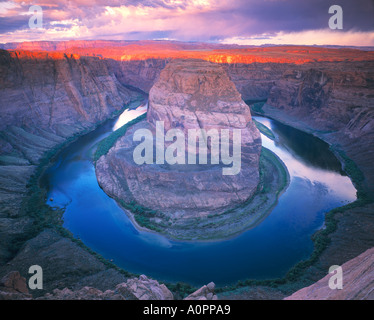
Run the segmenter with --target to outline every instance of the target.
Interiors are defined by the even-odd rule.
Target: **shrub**
[[[100,141],[94,154],[93,159],[95,162],[102,156],[108,153],[108,152],[114,145],[118,139],[124,135],[129,127],[145,119],[146,118],[146,114],[144,114],[129,122],[120,128],[113,132],[107,137],[101,141]]]

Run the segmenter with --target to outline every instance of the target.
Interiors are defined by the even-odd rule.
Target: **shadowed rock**
[[[343,289],[330,289],[329,285],[329,281],[333,274],[329,274],[317,282],[310,286],[302,289],[289,296],[284,300],[374,300],[374,248],[371,248],[352,260],[350,260],[342,265],[343,281]]]
[[[253,195],[259,182],[259,158],[261,147],[261,140],[259,132],[252,121],[249,108],[242,100],[240,95],[222,67],[209,62],[198,60],[176,60],[167,65],[150,92],[147,120],[132,127],[127,132],[106,155],[100,158],[95,166],[99,183],[107,193],[128,203],[135,202],[143,206],[166,214],[173,218],[184,218],[199,217],[214,213],[221,213],[243,202]],[[163,121],[165,133],[170,129],[178,129],[184,132],[187,150],[188,129],[215,129],[220,133],[222,129],[241,129],[241,169],[237,175],[223,175],[222,169],[227,166],[222,163],[212,164],[210,160],[212,146],[208,139],[208,164],[200,164],[197,156],[197,164],[149,164],[137,165],[133,159],[133,150],[139,143],[133,141],[134,132],[141,128],[150,130],[155,135],[157,121]],[[165,143],[165,149],[169,144]]]
[[[205,285],[188,296],[183,300],[217,300],[217,296],[214,294],[215,284],[212,282],[207,285]]]
[[[19,271],[12,271],[5,275],[0,281],[0,300],[19,300],[30,299],[31,297],[28,290],[26,283],[26,279],[20,275]]]
[[[158,281],[147,278],[144,274],[137,278],[128,279],[126,283],[121,283],[116,286],[115,289],[111,290],[102,291],[96,288],[87,286],[77,290],[73,290],[66,288],[61,290],[55,289],[52,293],[48,293],[44,296],[39,298],[41,300],[172,300],[174,299],[173,295],[164,284],[159,284]]]

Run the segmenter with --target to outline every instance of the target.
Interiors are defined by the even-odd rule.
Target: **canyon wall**
[[[263,108],[263,112],[278,120],[314,134],[333,145],[335,149],[344,151],[350,158],[354,160],[365,176],[364,186],[370,195],[374,196],[374,169],[372,165],[374,157],[374,97],[374,61],[365,62],[343,62],[320,64],[313,66],[304,66],[300,68],[288,68],[270,90],[266,104]]]
[[[49,230],[46,237],[38,233],[37,222],[34,217],[41,213],[35,212],[29,215],[24,202],[26,197],[30,197],[32,190],[27,185],[28,181],[45,153],[74,136],[91,129],[117,112],[138,95],[120,84],[113,73],[108,70],[106,63],[98,58],[56,53],[11,52],[0,50],[0,99],[1,103],[0,140],[0,272],[1,276],[13,262],[23,275],[27,274],[29,265],[43,264],[48,278],[46,290],[58,287],[58,283],[64,278],[63,273],[72,266],[70,283],[80,280],[73,275],[85,273],[93,276],[99,273],[105,274],[107,269],[104,264],[71,241],[64,238],[55,231]],[[16,255],[25,241],[35,236],[28,244],[32,254],[20,253],[17,260]],[[123,276],[114,273],[114,278],[123,280]],[[80,256],[80,262],[74,261]],[[53,266],[49,261],[54,261]]]
[[[131,91],[123,87],[109,70],[104,60],[98,58],[58,53],[31,53],[20,51],[9,52],[1,50],[0,55],[1,89],[0,94],[2,105],[2,120],[0,124],[0,130],[4,130],[9,125],[15,125],[21,127],[48,129],[52,132],[63,136],[65,128],[79,124],[83,127],[88,124],[106,119],[109,114],[122,108],[124,104],[130,101]]]
[[[374,127],[374,60],[367,61],[332,61],[310,62],[303,64],[281,63],[225,63],[221,64],[233,82],[245,101],[265,100],[266,104],[262,111],[267,115],[280,121],[316,135],[343,151],[356,162],[366,179],[364,184],[368,193],[374,196],[374,170],[371,164],[374,159]],[[120,69],[122,76],[116,76],[119,80],[148,92],[153,84],[158,78],[163,67],[168,63],[171,59],[150,59],[148,60],[119,61],[111,60],[110,65],[118,73]]]
[[[121,84],[134,87],[148,93],[155,82],[166,65],[171,59],[150,59],[144,60],[122,61],[107,59],[108,67],[116,76],[116,77]]]
[[[161,71],[172,58],[170,51],[155,55],[144,45],[137,57],[125,51],[122,43],[100,43],[101,51],[94,49],[97,44],[87,43],[37,43],[2,46],[15,51],[0,51],[0,98],[1,103],[0,140],[0,274],[19,269],[22,275],[27,275],[28,267],[36,262],[45,263],[47,277],[46,290],[74,285],[78,289],[88,284],[104,290],[124,281],[124,276],[106,266],[96,258],[70,240],[49,229],[37,235],[33,234],[34,220],[21,209],[23,201],[28,194],[26,184],[44,153],[69,138],[93,127],[98,122],[107,118],[135,96],[131,86],[148,92],[159,76]],[[228,57],[227,52],[207,52],[203,55],[192,50],[182,55],[191,55],[221,64],[245,100],[268,100],[262,110],[266,115],[315,134],[346,152],[358,165],[365,175],[367,192],[374,192],[374,132],[373,128],[374,82],[373,52],[343,49],[335,50],[317,48],[297,49],[291,47],[286,49],[258,50],[251,53],[258,56],[242,58],[243,50]],[[333,251],[340,256],[340,261],[346,261],[373,245],[371,236],[372,205],[368,204],[364,209],[358,208],[338,216],[338,231],[343,224],[343,231],[332,243],[339,243],[343,234],[347,238],[346,245]],[[67,52],[28,52],[19,50],[61,50]],[[357,246],[353,239],[360,239],[359,235],[368,237]],[[345,225],[347,215],[351,220]],[[357,233],[351,237],[352,229]],[[29,235],[36,236],[29,241]]]

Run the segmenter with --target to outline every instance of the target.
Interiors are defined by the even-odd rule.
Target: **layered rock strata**
[[[47,266],[46,289],[50,290],[76,284],[76,289],[89,285],[104,290],[115,287],[108,279],[116,278],[116,283],[123,282],[122,276],[112,269],[107,270],[102,263],[71,241],[52,231],[43,232],[27,243],[14,259],[20,244],[26,241],[33,221],[20,210],[22,200],[27,196],[26,184],[42,154],[72,135],[92,126],[96,113],[90,113],[89,108],[93,107],[97,99],[86,99],[107,92],[105,84],[114,84],[120,94],[110,90],[110,96],[99,101],[122,100],[127,101],[126,85],[132,85],[148,92],[169,60],[155,56],[151,59],[114,61],[95,58],[82,58],[72,54],[82,45],[74,42],[69,54],[48,54],[0,51],[1,70],[0,74],[1,104],[2,113],[0,147],[1,152],[0,165],[1,188],[0,197],[0,277],[12,270],[20,270],[22,275],[26,276],[28,267],[36,261]],[[336,50],[306,47],[297,52],[292,46],[288,54],[298,56],[302,53],[310,60],[306,64],[280,63],[232,63],[222,64],[244,99],[269,99],[264,111],[269,115],[296,127],[305,122],[313,130],[318,130],[321,123],[326,133],[321,137],[333,143],[338,143],[359,166],[367,179],[368,190],[373,190],[373,130],[366,124],[374,118],[368,106],[373,105],[373,59],[359,50],[342,49]],[[368,203],[365,207],[347,211],[336,216],[339,231],[332,239],[332,245],[320,259],[324,264],[342,263],[356,256],[373,245],[372,219],[373,205]],[[88,112],[88,117],[59,126],[60,120],[64,122],[60,112],[69,113],[64,107],[74,108],[74,95],[68,94],[69,99],[54,99],[53,88],[64,88],[68,79],[85,101],[84,107]],[[327,97],[333,95],[328,108],[321,104],[316,108],[310,109],[314,104],[313,94],[307,93],[317,88],[316,97],[320,101],[321,94],[317,91],[324,91],[324,104]],[[46,50],[47,48],[27,43],[27,47],[10,46],[9,49]],[[107,118],[108,113],[120,107],[114,103],[99,115],[101,119]],[[320,270],[312,272],[316,281],[325,274],[326,266]],[[328,50],[341,60],[324,59]],[[45,106],[42,112],[38,109],[39,99],[46,106],[51,105],[51,112]],[[327,81],[319,82],[322,77],[310,75],[322,71]],[[58,122],[52,119],[53,129],[49,129],[49,113],[51,118],[59,116]],[[49,50],[65,50],[68,46],[54,47]],[[57,260],[60,264],[56,267],[48,262]],[[320,57],[310,59],[312,51]],[[303,102],[288,105],[289,100]],[[63,272],[69,267],[69,277]],[[348,52],[354,59],[344,56]],[[330,262],[332,256],[340,258]],[[106,47],[117,45],[110,42]],[[126,49],[121,48],[121,57]],[[97,43],[87,44],[96,47]],[[89,81],[95,84],[86,86]],[[66,95],[60,91],[60,97]],[[48,84],[50,89],[44,90]],[[91,88],[88,92],[83,88]]]
[[[261,140],[259,132],[252,121],[249,108],[241,99],[240,95],[224,70],[220,66],[201,60],[175,60],[167,65],[150,92],[147,120],[132,127],[115,145],[108,153],[97,161],[96,170],[99,183],[107,193],[128,203],[135,202],[143,206],[166,214],[173,218],[181,217],[186,218],[200,217],[213,213],[220,213],[241,203],[253,195],[259,182],[259,158],[261,147]],[[185,164],[156,163],[139,165],[134,162],[133,153],[138,143],[133,142],[134,133],[139,129],[147,129],[155,136],[156,126],[162,121],[165,132],[173,128],[184,134],[183,142],[188,147],[188,136],[191,129],[215,130],[219,133],[225,130],[239,129],[241,133],[241,161],[239,173],[231,175],[223,175],[224,163],[211,164],[213,143],[208,141],[207,164],[199,164],[200,150],[197,146],[196,164],[189,163],[186,151]]]
[[[76,244],[56,232],[51,230],[40,233],[37,216],[39,209],[31,213],[26,201],[32,192],[27,184],[44,155],[74,136],[93,129],[99,123],[107,119],[120,110],[132,100],[136,98],[136,94],[119,83],[114,74],[108,70],[105,61],[91,57],[86,58],[68,54],[17,52],[0,51],[0,99],[1,103],[0,144],[0,278],[14,268],[26,276],[30,265],[37,264],[42,265],[46,272],[45,289],[60,288],[84,278],[93,280],[96,285],[107,283],[105,275],[123,279],[123,275],[112,269],[106,273],[107,267]],[[27,250],[20,250],[22,245],[28,239]],[[70,267],[70,278],[62,275]],[[35,254],[44,251],[41,255]]]
[[[374,247],[366,251],[357,257],[345,263],[341,266],[342,273],[341,288],[330,288],[330,282],[336,284],[338,280],[330,279],[337,276],[337,272],[329,274],[317,282],[308,287],[301,289],[285,299],[286,300],[374,300]]]

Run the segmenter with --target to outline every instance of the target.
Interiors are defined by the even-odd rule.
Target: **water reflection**
[[[115,123],[113,127],[113,131],[115,131],[127,123],[141,115],[145,113],[146,113],[148,107],[148,103],[144,103],[146,104],[140,106],[135,109],[127,109],[120,115],[118,119]]]
[[[312,166],[318,168],[331,170],[339,173],[344,174],[341,167],[341,164],[336,157],[332,157],[330,152],[329,145],[325,142],[299,130],[282,124],[282,123],[262,117],[253,117],[271,129],[277,137],[276,145],[282,146],[280,148],[286,149],[296,158],[309,166]]]
[[[96,143],[134,117],[145,112],[147,106],[142,106],[138,109],[125,111],[118,121],[110,121],[91,133],[79,139],[61,152],[54,163],[46,172],[43,178],[43,183],[48,189],[48,204],[55,206],[65,207],[64,226],[89,247],[128,271],[143,273],[161,280],[190,282],[195,285],[201,285],[213,281],[218,285],[230,284],[242,279],[282,277],[295,263],[310,256],[313,249],[312,234],[323,225],[325,212],[346,202],[355,200],[356,191],[348,178],[340,174],[340,165],[331,152],[314,137],[284,128],[272,120],[257,117],[256,119],[273,130],[277,138],[277,143],[262,135],[263,145],[273,151],[284,161],[290,173],[291,181],[289,187],[280,198],[278,203],[266,219],[256,227],[245,232],[233,239],[208,243],[190,243],[171,241],[160,235],[136,230],[125,214],[118,206],[115,201],[106,195],[97,183],[92,157]]]
[[[255,117],[253,118],[265,125],[271,129],[276,138],[274,141],[262,135],[263,146],[269,149],[278,155],[286,165],[289,171],[291,177],[298,177],[310,181],[315,187],[319,186],[319,189],[325,188],[326,192],[333,193],[348,202],[354,201],[356,197],[356,191],[350,179],[346,176],[342,170],[340,162],[332,155],[327,143],[310,135],[293,128],[285,126],[278,122],[262,117]]]

